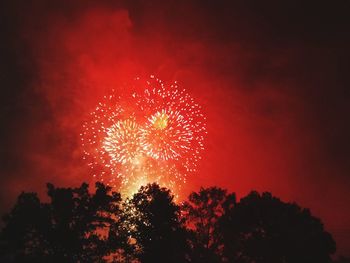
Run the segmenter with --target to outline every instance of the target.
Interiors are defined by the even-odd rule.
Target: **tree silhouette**
[[[6,224],[1,237],[4,243],[4,248],[15,256],[13,262],[104,262],[103,257],[111,251],[111,249],[106,234],[111,223],[115,221],[115,217],[119,214],[119,204],[121,200],[119,193],[111,193],[111,188],[97,182],[95,194],[91,195],[88,191],[88,184],[83,184],[78,188],[55,188],[52,184],[48,184],[48,195],[50,198],[50,203],[46,204],[42,204],[36,195],[31,193],[22,193],[19,197],[17,202],[10,214],[5,217]]]
[[[226,212],[220,220],[220,230],[224,238],[224,255],[228,262],[243,262],[272,263],[276,262],[285,263],[309,263],[313,262],[322,263],[326,263],[331,262],[330,254],[335,253],[335,243],[329,233],[325,232],[322,224],[319,219],[312,216],[309,210],[301,208],[295,204],[285,203],[274,197],[269,193],[260,194],[252,191],[249,195],[242,199],[233,208]]]
[[[234,194],[227,194],[227,191],[216,187],[211,187],[209,188],[201,188],[199,192],[194,192],[190,194],[188,201],[183,204],[182,208],[183,212],[182,214],[191,233],[191,239],[190,237],[192,251],[191,256],[191,262],[221,262],[222,238],[220,234],[217,230],[217,224],[218,220],[223,214],[225,210],[225,207],[235,205],[236,199]]]
[[[161,188],[156,184],[149,184],[138,191],[130,201],[129,210],[132,235],[139,248],[136,252],[140,261],[144,263],[165,262],[178,262],[176,263],[186,262],[187,245],[186,236],[186,230],[179,219],[180,209],[173,201],[173,197],[168,189]]]
[[[112,256],[112,262],[133,262],[137,261],[138,252],[141,250],[135,239],[136,234],[135,221],[139,214],[135,209],[131,202],[129,198],[128,198],[122,202],[121,207],[120,213],[118,217],[111,225],[109,229],[109,241],[110,247],[113,252],[111,256]]]
[[[4,262],[33,262],[48,261],[51,250],[47,241],[44,237],[48,234],[49,222],[49,211],[48,206],[41,204],[39,199],[35,193],[21,193],[18,197],[17,202],[12,210],[12,212],[4,217],[5,226],[1,233],[1,239],[2,243],[1,250],[1,254],[4,255]]]
[[[116,193],[111,193],[111,188],[107,187],[100,183],[96,183],[96,192],[92,195],[88,193],[88,184],[84,184],[78,189],[55,188],[51,185],[48,185],[48,194],[51,198],[52,220],[52,228],[53,234],[51,240],[55,249],[55,258],[60,258],[60,262],[80,262],[98,262],[102,261],[102,257],[110,250],[108,243],[107,235],[109,227],[114,221],[114,219],[119,213],[120,194]]]
[[[335,252],[335,244],[330,234],[325,231],[320,220],[312,216],[309,210],[300,208],[297,204],[286,203],[268,193],[252,192],[237,203],[235,194],[228,194],[226,190],[217,187],[205,188],[191,194],[186,202],[180,206],[175,203],[169,190],[156,184],[151,184],[141,187],[134,196],[123,201],[119,193],[112,192],[111,188],[100,183],[96,183],[95,191],[91,194],[86,183],[77,188],[57,188],[51,184],[47,185],[50,202],[43,204],[35,193],[24,193],[20,194],[15,205],[10,213],[4,217],[5,226],[0,233],[0,262],[41,263],[137,262],[145,263],[166,262],[219,263],[223,262],[238,263],[332,263],[330,255]],[[339,258],[336,262],[349,262],[347,258]]]

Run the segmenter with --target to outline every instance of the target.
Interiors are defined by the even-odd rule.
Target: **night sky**
[[[112,87],[121,95],[128,86],[129,81],[138,76],[145,77],[154,74],[168,84],[176,80],[202,105],[207,118],[208,137],[198,173],[190,176],[183,192],[183,196],[200,187],[215,185],[227,188],[241,196],[252,190],[269,191],[287,201],[295,201],[301,206],[311,208],[312,213],[321,218],[336,240],[339,253],[350,256],[350,74],[350,3],[346,1],[258,1],[251,0],[231,1],[176,0],[82,1],[7,0],[0,3],[0,124],[0,196],[1,214],[8,210],[22,190],[44,193],[47,181],[62,186],[75,186],[84,181],[93,182],[83,158],[79,137],[84,120],[90,111]]]

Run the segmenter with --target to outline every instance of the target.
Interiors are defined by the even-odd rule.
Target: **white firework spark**
[[[206,132],[205,121],[201,108],[185,90],[180,90],[176,83],[168,87],[160,80],[152,76],[145,84],[142,92],[135,92],[131,96],[117,97],[113,95],[105,97],[91,114],[91,119],[84,124],[81,138],[84,149],[85,156],[95,176],[100,176],[99,180],[115,184],[119,180],[122,193],[129,195],[136,191],[141,184],[156,182],[176,192],[175,188],[186,182],[186,176],[196,170],[198,160],[201,159],[200,153],[204,148],[203,143]]]

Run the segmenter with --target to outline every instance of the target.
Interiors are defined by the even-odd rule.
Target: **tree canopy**
[[[36,193],[21,193],[11,211],[3,217],[5,225],[0,233],[0,262],[21,262],[25,263],[38,262],[68,263],[109,262],[140,262],[144,263],[167,262],[219,263],[223,262],[242,263],[331,263],[331,256],[335,251],[335,243],[331,235],[325,231],[322,222],[307,210],[294,203],[286,203],[269,193],[252,192],[238,201],[236,195],[218,187],[201,188],[198,192],[191,193],[187,200],[179,204],[175,202],[170,190],[155,184],[149,184],[140,188],[138,192],[131,197],[123,200],[120,194],[101,183],[96,183],[94,192],[90,192],[88,184],[84,183],[79,188],[58,188],[51,184],[46,185],[49,202],[41,202]],[[348,262],[343,257],[337,262]]]
[[[308,209],[303,209],[296,204],[286,203],[268,193],[259,194],[258,192],[251,192],[249,195],[241,199],[234,208],[227,210],[220,219],[219,226],[222,235],[224,247],[223,252],[224,258],[229,262],[240,262],[244,263],[257,262],[265,263],[278,262],[303,263],[313,262],[324,263],[331,262],[330,255],[335,252],[335,243],[330,234],[325,231],[320,220],[312,215]]]

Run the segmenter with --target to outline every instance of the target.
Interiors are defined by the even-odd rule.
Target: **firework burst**
[[[142,132],[139,126],[134,119],[127,119],[125,120],[121,120],[114,124],[110,127],[105,130],[106,134],[103,142],[102,147],[109,155],[111,159],[115,162],[123,164],[127,163],[133,163],[138,157],[142,151],[140,143],[142,135]]]
[[[94,176],[98,176],[100,180],[116,186],[119,182],[122,193],[129,195],[135,192],[142,185],[151,182],[156,182],[171,189],[176,195],[181,184],[185,183],[187,175],[196,171],[197,163],[200,158],[200,152],[204,149],[203,144],[205,132],[205,118],[202,113],[201,108],[185,90],[180,90],[176,83],[170,86],[165,86],[161,80],[152,76],[149,80],[142,83],[142,92],[133,92],[130,96],[118,97],[113,94],[104,98],[90,115],[90,120],[84,123],[81,138],[86,159],[93,172]]]

